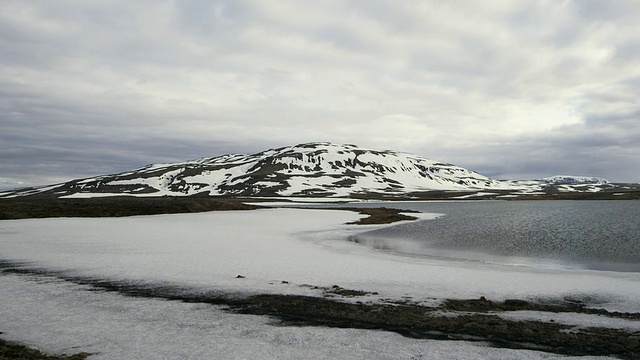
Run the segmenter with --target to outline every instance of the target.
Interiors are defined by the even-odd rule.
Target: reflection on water
[[[478,201],[472,202],[429,202],[384,204],[388,207],[398,207],[426,212],[447,214],[434,220],[418,221],[372,231],[355,236],[350,239],[380,249],[415,255],[423,255],[523,265],[548,266],[568,266],[602,270],[625,271],[640,271],[640,201]],[[367,204],[366,206],[375,206],[380,204]]]

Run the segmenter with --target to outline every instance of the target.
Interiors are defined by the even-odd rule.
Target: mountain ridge
[[[578,182],[558,184],[543,180],[521,181],[499,181],[458,166],[403,152],[365,149],[352,144],[339,145],[326,142],[313,142],[271,149],[253,154],[230,154],[175,163],[151,164],[138,169],[120,173],[73,180],[62,184],[0,193],[0,197],[23,196],[45,194],[61,197],[83,197],[117,195],[146,196],[226,196],[249,197],[419,197],[423,194],[436,192],[451,193],[487,193],[500,195],[517,194],[534,194],[555,189],[559,191],[571,191],[580,186],[590,186],[580,191],[601,191],[605,183],[582,184]]]

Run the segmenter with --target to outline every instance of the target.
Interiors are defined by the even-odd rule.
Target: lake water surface
[[[600,270],[640,272],[640,201],[467,201],[463,202],[410,202],[384,203],[383,206],[443,214],[436,219],[412,222],[376,230],[353,236],[351,240],[378,248],[414,256],[433,256],[464,260],[482,261],[518,265],[573,267]],[[357,206],[380,207],[381,203],[366,203]]]

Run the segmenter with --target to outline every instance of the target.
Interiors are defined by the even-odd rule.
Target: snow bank
[[[85,291],[78,285],[13,276],[0,276],[0,327],[4,333],[2,338],[37,345],[40,349],[50,353],[76,353],[82,351],[93,353],[90,360],[117,359],[307,359],[517,359],[529,360],[540,359],[572,359],[538,352],[490,348],[481,343],[455,342],[410,339],[391,332],[350,329],[337,329],[310,327],[284,327],[270,325],[270,318],[227,313],[216,306],[149,299],[124,297],[113,293]],[[580,357],[581,360],[602,359],[594,357]]]

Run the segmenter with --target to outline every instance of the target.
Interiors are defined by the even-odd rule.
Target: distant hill
[[[538,180],[539,181],[556,184],[609,184],[610,182],[606,179],[599,177],[572,176],[566,175],[555,175],[557,176],[546,177]]]

